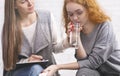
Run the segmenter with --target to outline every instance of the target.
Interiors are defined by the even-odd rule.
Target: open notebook
[[[20,63],[16,63],[16,69],[29,66],[36,64],[38,64],[42,66],[44,68],[46,68],[47,64],[49,61],[50,60],[43,60],[39,62],[32,62]]]

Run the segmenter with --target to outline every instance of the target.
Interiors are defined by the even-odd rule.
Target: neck
[[[18,21],[19,21],[21,26],[24,27],[30,26],[31,24],[35,22],[37,17],[35,12],[32,13],[27,15],[20,15],[19,19],[18,17]]]
[[[82,32],[85,34],[89,34],[94,30],[95,26],[95,24],[89,21],[83,26],[83,28]]]

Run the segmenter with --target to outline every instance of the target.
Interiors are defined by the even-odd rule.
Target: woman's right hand
[[[38,62],[43,60],[43,57],[40,55],[32,55],[28,58],[28,62]]]
[[[74,28],[75,25],[71,22],[69,22],[68,25],[67,30],[68,28],[67,32],[68,36],[70,32],[75,30],[75,26]],[[81,25],[79,25],[79,32],[81,32],[83,28],[83,26]],[[79,22],[79,24],[80,24],[80,23]]]
[[[71,21],[68,25],[67,30],[68,28],[67,32],[68,42],[69,42],[71,46],[76,46],[77,48],[76,44],[77,46],[80,40],[80,31],[81,33],[83,26],[82,28],[82,24],[81,26],[80,23],[73,24]]]
[[[67,35],[68,39],[69,39],[70,35],[70,32],[73,32],[73,37],[75,34],[75,29],[76,31],[75,26],[72,22],[69,22],[68,24],[67,31]],[[83,26],[81,25],[79,25],[78,28],[78,32],[81,32],[83,30]],[[79,24],[80,24],[80,23],[79,22]],[[68,40],[68,41],[69,41],[69,40]]]

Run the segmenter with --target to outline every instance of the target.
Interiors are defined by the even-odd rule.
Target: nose
[[[76,21],[78,21],[78,16],[74,14],[73,16],[73,20]]]
[[[32,5],[32,1],[30,0],[28,0],[28,6],[31,6]]]

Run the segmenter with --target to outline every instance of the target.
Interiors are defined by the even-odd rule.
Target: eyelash
[[[84,12],[82,11],[76,13],[79,15],[80,15]]]
[[[80,15],[84,12],[82,11],[78,12],[75,13],[78,15]],[[70,17],[74,15],[73,13],[68,13],[68,17],[69,15]]]
[[[73,14],[68,14],[69,16],[73,16]]]
[[[21,3],[25,3],[26,1],[27,0],[22,0]]]

